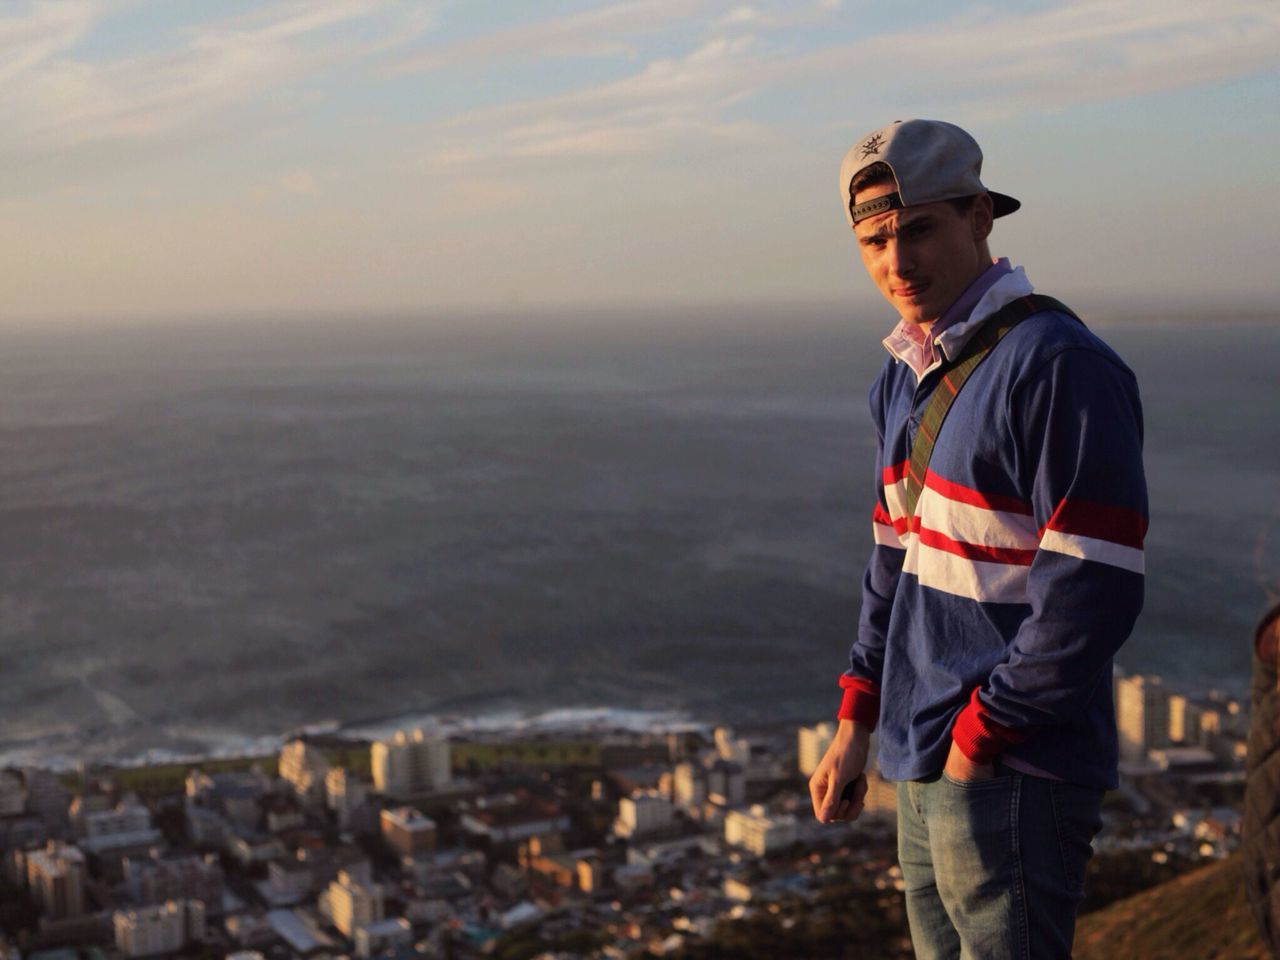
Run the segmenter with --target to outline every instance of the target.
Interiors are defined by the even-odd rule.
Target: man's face
[[[861,221],[853,227],[864,266],[877,287],[902,318],[912,323],[930,323],[938,318],[991,263],[985,242],[992,226],[992,207],[989,195],[979,195],[965,214],[959,213],[951,203],[945,201],[897,209]],[[894,183],[876,184],[859,191],[853,200],[858,204],[895,191]]]

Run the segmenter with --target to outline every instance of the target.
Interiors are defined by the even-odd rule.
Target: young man
[[[815,814],[822,821],[855,819],[862,809],[869,734],[879,726],[879,772],[898,783],[898,844],[913,942],[919,958],[1069,958],[1077,908],[1104,790],[1117,786],[1117,744],[1112,695],[1112,656],[1129,634],[1142,605],[1146,493],[1141,457],[1142,420],[1136,380],[1124,363],[1061,304],[1035,295],[1023,271],[988,253],[993,219],[1016,211],[1020,202],[982,186],[980,147],[967,133],[952,124],[915,119],[889,125],[860,140],[843,159],[840,192],[864,267],[901,319],[883,343],[891,354],[870,392],[871,410],[879,441],[873,551],[864,577],[862,613],[846,673],[837,734],[809,783]]]

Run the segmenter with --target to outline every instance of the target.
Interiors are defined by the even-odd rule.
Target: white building
[[[131,793],[112,809],[84,813],[81,821],[82,835],[80,846],[83,851],[91,855],[103,855],[113,851],[144,850],[163,841],[163,833],[154,827],[150,811],[137,800]]]
[[[1204,739],[1201,726],[1202,707],[1187,695],[1173,692],[1169,697],[1169,737],[1171,744],[1189,746],[1202,746]]]
[[[447,786],[451,778],[451,757],[449,741],[445,738],[428,736],[420,728],[411,732],[400,730],[390,739],[377,741],[371,746],[371,762],[374,787],[378,793],[395,797],[440,790]]]
[[[702,764],[686,761],[675,765],[672,777],[672,790],[674,803],[679,808],[691,811],[698,811],[707,800],[707,782],[706,771]]]
[[[553,804],[524,804],[512,806],[507,797],[494,798],[482,797],[460,815],[459,824],[466,833],[492,844],[512,844],[537,836],[545,836],[569,829],[572,821]]]
[[[51,840],[47,847],[27,854],[27,881],[37,905],[45,919],[54,920],[75,918],[85,915],[84,888],[86,870],[84,854],[76,847]]]
[[[83,828],[84,836],[92,838],[143,833],[150,831],[153,825],[150,811],[140,803],[135,795],[130,794],[125,797],[113,809],[87,813],[83,819]]]
[[[177,952],[190,943],[203,940],[205,935],[205,909],[201,901],[170,901],[164,904],[117,912],[112,916],[116,946],[126,957],[137,958]]]
[[[327,807],[336,814],[340,825],[345,828],[353,812],[364,804],[368,798],[368,790],[366,785],[360,778],[341,767],[334,767],[325,777],[325,794]]]
[[[1116,715],[1121,759],[1133,762],[1146,761],[1148,751],[1169,745],[1170,721],[1169,695],[1160,677],[1152,675],[1133,675],[1118,679],[1115,684],[1116,698]]]
[[[751,762],[751,747],[748,739],[735,737],[732,728],[722,726],[715,728],[713,736],[716,753],[724,760],[735,763],[745,768]]]
[[[290,906],[302,902],[310,893],[315,879],[310,867],[295,858],[273,861],[268,864],[267,879],[258,885],[259,891],[272,907]]]
[[[795,817],[790,814],[769,816],[761,805],[754,805],[748,810],[729,810],[725,818],[725,840],[729,845],[743,847],[759,857],[790,846],[797,840],[797,825]]]
[[[319,804],[325,797],[325,780],[331,766],[322,751],[299,738],[289,742],[282,748],[278,763],[278,775],[291,786],[296,796],[305,803]]]
[[[801,774],[806,777],[812,776],[835,734],[836,724],[824,721],[812,727],[801,727],[798,732],[798,767]]]
[[[232,834],[227,837],[224,844],[224,851],[247,869],[259,864],[264,864],[287,857],[287,852],[280,840],[269,836]]]
[[[404,917],[387,919],[356,928],[353,940],[357,957],[367,958],[403,947],[409,947],[414,941],[413,927]]]
[[[674,809],[672,803],[658,791],[654,790],[636,791],[631,796],[621,798],[619,802],[619,811],[614,826],[614,834],[627,839],[652,835],[664,831],[674,823]]]
[[[330,919],[335,927],[348,939],[353,939],[356,928],[376,923],[385,919],[385,910],[383,892],[380,885],[359,883],[343,869],[321,897],[320,908]]]

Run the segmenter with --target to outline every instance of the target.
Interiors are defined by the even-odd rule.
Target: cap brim
[[[988,191],[993,203],[993,217],[998,218],[1012,213],[1018,210],[1021,205],[1020,201],[1012,197],[993,191]]]

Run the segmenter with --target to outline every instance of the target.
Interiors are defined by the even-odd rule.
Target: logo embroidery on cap
[[[877,132],[869,137],[861,146],[861,159],[865,159],[873,155],[878,155],[885,137],[882,132]]]

